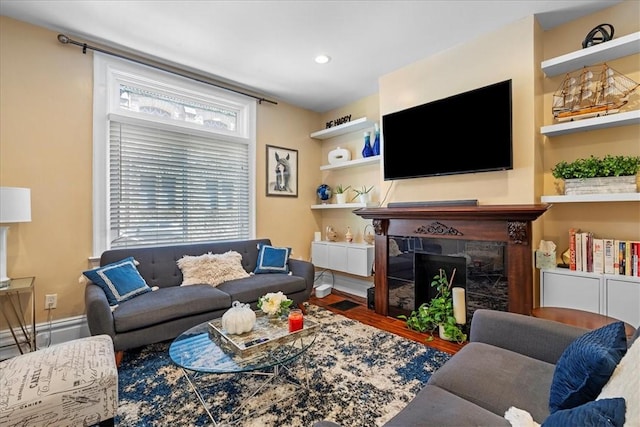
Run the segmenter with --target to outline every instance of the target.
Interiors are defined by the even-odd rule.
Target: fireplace
[[[465,289],[466,305],[466,316],[469,324],[474,311],[479,308],[487,308],[508,311],[508,288],[505,243],[500,242],[428,239],[403,236],[389,236],[393,250],[389,251],[387,274],[389,315],[394,317],[400,314],[407,315],[424,303],[428,303],[438,291],[430,285],[434,277],[442,267],[449,279],[453,276],[453,286]]]
[[[417,304],[415,289],[416,277],[416,257],[422,259],[425,254],[451,256],[465,259],[468,312],[483,307],[525,314],[530,314],[533,304],[533,274],[531,236],[531,223],[544,213],[551,205],[529,205],[455,206],[448,205],[423,207],[365,208],[359,209],[353,212],[365,219],[372,219],[375,232],[375,281],[374,300],[376,313],[391,316],[405,313]],[[393,297],[400,301],[391,305],[389,300]],[[421,272],[422,267],[418,267],[417,272],[428,276],[429,272]]]

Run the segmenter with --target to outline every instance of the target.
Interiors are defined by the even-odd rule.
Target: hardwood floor
[[[383,316],[375,313],[375,311],[367,308],[367,304],[365,299],[337,291],[333,288],[332,293],[323,298],[317,298],[312,294],[308,302],[349,318],[377,328],[429,346],[436,349],[450,354],[454,354],[465,345],[442,340],[436,334],[433,340],[428,342],[426,341],[429,335],[425,333],[421,333],[408,329],[404,321],[399,319]],[[329,305],[344,300],[348,300],[357,303],[359,306],[343,311],[339,310]]]

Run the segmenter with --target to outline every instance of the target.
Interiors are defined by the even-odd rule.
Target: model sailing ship
[[[619,112],[620,108],[628,102],[630,94],[640,86],[640,84],[612,69],[606,63],[598,66],[585,67],[580,71],[567,74],[560,87],[553,96],[553,114],[555,119],[560,122],[605,115]]]

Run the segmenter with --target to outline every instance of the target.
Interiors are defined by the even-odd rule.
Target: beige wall
[[[9,231],[7,271],[10,277],[36,276],[36,308],[37,322],[45,322],[44,295],[50,293],[58,293],[58,308],[53,312],[55,320],[84,314],[84,289],[78,283],[78,277],[87,267],[92,248],[92,116],[93,64],[91,50],[84,56],[79,48],[60,44],[56,39],[57,33],[5,17],[0,17],[0,185],[32,188],[32,222],[12,225]],[[320,146],[308,136],[318,121],[318,114],[284,104],[272,105],[266,103],[258,106],[257,145],[257,237],[270,237],[274,244],[293,247],[294,258],[309,259],[310,241],[317,226],[309,206],[315,202],[315,190],[319,178]],[[274,145],[298,150],[299,164],[299,198],[265,197],[265,144]],[[0,324],[0,330],[6,329],[6,324]]]
[[[561,77],[547,79],[540,69],[540,61],[578,49],[588,30],[601,22],[613,22],[618,36],[638,31],[639,1],[626,1],[607,10],[543,33],[533,18],[524,19],[495,32],[380,77],[379,93],[320,115],[282,103],[258,105],[257,154],[257,237],[270,237],[274,244],[292,246],[294,258],[308,259],[313,233],[333,224],[342,240],[348,225],[359,242],[367,222],[343,210],[309,210],[309,206],[318,202],[314,191],[320,183],[376,186],[374,201],[406,201],[456,199],[477,199],[483,204],[536,204],[542,194],[552,194],[551,167],[558,161],[592,154],[640,154],[637,126],[565,136],[551,140],[540,136],[539,126],[551,123],[549,100]],[[92,246],[91,186],[92,136],[92,54],[82,55],[77,47],[58,44],[55,32],[0,16],[0,186],[22,186],[32,188],[32,222],[10,226],[8,242],[8,274],[14,277],[33,275],[37,277],[36,321],[45,322],[44,294],[57,292],[59,300],[53,320],[84,314],[83,288],[76,282],[81,271],[86,269]],[[308,133],[325,128],[326,121],[351,113],[353,119],[365,116],[376,121],[384,114],[509,78],[513,79],[514,170],[397,181],[393,184],[382,180],[381,168],[371,166],[343,171],[320,172],[319,167],[327,162],[327,152],[338,146],[350,148],[353,158],[361,157],[363,138],[359,132],[325,141],[312,140]],[[542,237],[558,241],[560,249],[566,246],[566,231],[573,225],[604,235],[627,239],[640,239],[638,203],[579,205],[556,205],[534,224],[534,243]],[[265,197],[265,148],[266,144],[296,149],[299,153],[299,198]],[[611,63],[615,68],[639,81],[638,55]],[[457,124],[425,124],[425,133],[437,135],[444,142]],[[492,136],[478,133],[477,145]],[[464,122],[464,116],[452,120]]]
[[[594,232],[599,237],[633,240],[640,240],[640,209],[637,202],[615,202],[617,203],[557,204],[544,216],[544,229],[546,238],[557,242],[562,252],[568,248],[568,228],[575,227]],[[544,194],[557,195],[556,181],[551,174],[551,170],[560,160],[572,161],[578,158],[586,158],[592,155],[601,157],[607,154],[618,155],[640,155],[640,134],[636,125],[587,132],[583,132],[548,138],[544,137]],[[544,59],[548,59],[574,51],[580,50],[582,41],[590,29],[601,23],[611,23],[615,28],[614,38],[640,31],[640,1],[625,1],[620,4],[549,31],[545,32],[543,37]],[[640,83],[640,55],[636,54],[627,57],[608,62],[611,67]],[[552,95],[560,85],[563,75],[544,79],[544,124],[553,124],[551,109]],[[640,109],[640,91],[637,91],[623,111]]]

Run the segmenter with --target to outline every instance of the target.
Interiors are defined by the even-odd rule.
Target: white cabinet
[[[640,327],[640,278],[633,276],[607,275],[561,269],[542,269],[541,273],[540,288],[540,306],[561,307],[577,309],[601,314],[625,321],[635,327]]]
[[[333,242],[325,241],[314,241],[312,244],[312,262],[316,267],[349,273],[355,275],[367,277],[371,275],[374,259],[374,246],[362,243]]]

